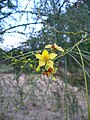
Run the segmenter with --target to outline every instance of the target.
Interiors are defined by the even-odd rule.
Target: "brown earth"
[[[17,84],[17,79],[14,74],[10,73],[10,74],[1,73],[3,74],[0,74],[0,120],[65,120],[66,114],[68,119],[69,120],[87,120],[87,113],[86,102],[85,93],[83,89],[77,87],[73,87],[70,85],[68,83],[66,86],[62,79],[57,77],[55,81],[45,78],[45,76],[37,75],[29,75],[21,74],[19,78],[18,77],[18,82]]]

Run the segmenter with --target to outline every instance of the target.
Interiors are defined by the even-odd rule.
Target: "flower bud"
[[[32,68],[33,68],[33,64],[30,64],[29,67]]]
[[[40,67],[37,67],[36,70],[36,72],[40,72],[41,68],[40,70]]]

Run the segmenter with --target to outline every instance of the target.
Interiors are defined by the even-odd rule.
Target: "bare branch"
[[[42,24],[42,22],[36,22],[32,23],[22,24],[10,27],[0,32],[0,34],[3,34],[7,31],[18,27],[31,25],[32,24]]]

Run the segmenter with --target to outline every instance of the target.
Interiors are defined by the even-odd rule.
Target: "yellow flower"
[[[58,55],[54,53],[50,53],[49,55],[49,53],[46,49],[41,53],[43,54],[37,54],[35,55],[38,60],[39,58],[39,66],[37,67],[41,67],[45,65],[50,67],[53,68],[53,66],[54,62],[52,60]]]
[[[59,46],[54,43],[53,45],[49,44],[44,47],[47,48],[51,48],[53,50],[58,50],[62,52],[64,52],[64,49],[60,46]]]
[[[53,68],[49,67],[47,70],[48,74],[55,74],[57,70],[57,68]]]
[[[48,77],[54,77],[53,74],[55,74],[57,70],[57,68],[52,67],[54,68],[49,67],[48,66],[44,72],[43,70],[43,74],[47,76]]]

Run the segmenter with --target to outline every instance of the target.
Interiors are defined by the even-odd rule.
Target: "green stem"
[[[68,120],[68,108],[67,101],[68,103],[67,98],[67,59],[65,55],[65,79],[64,77],[65,81],[64,79],[65,83],[65,109],[66,111],[65,114],[66,112],[66,116],[65,120]]]
[[[82,54],[78,46],[76,45],[77,48],[79,52],[81,60],[83,71],[85,83],[86,96],[87,107],[88,111],[88,120],[90,120],[90,108],[89,101],[88,92],[88,88],[86,76],[85,68],[83,59]]]

